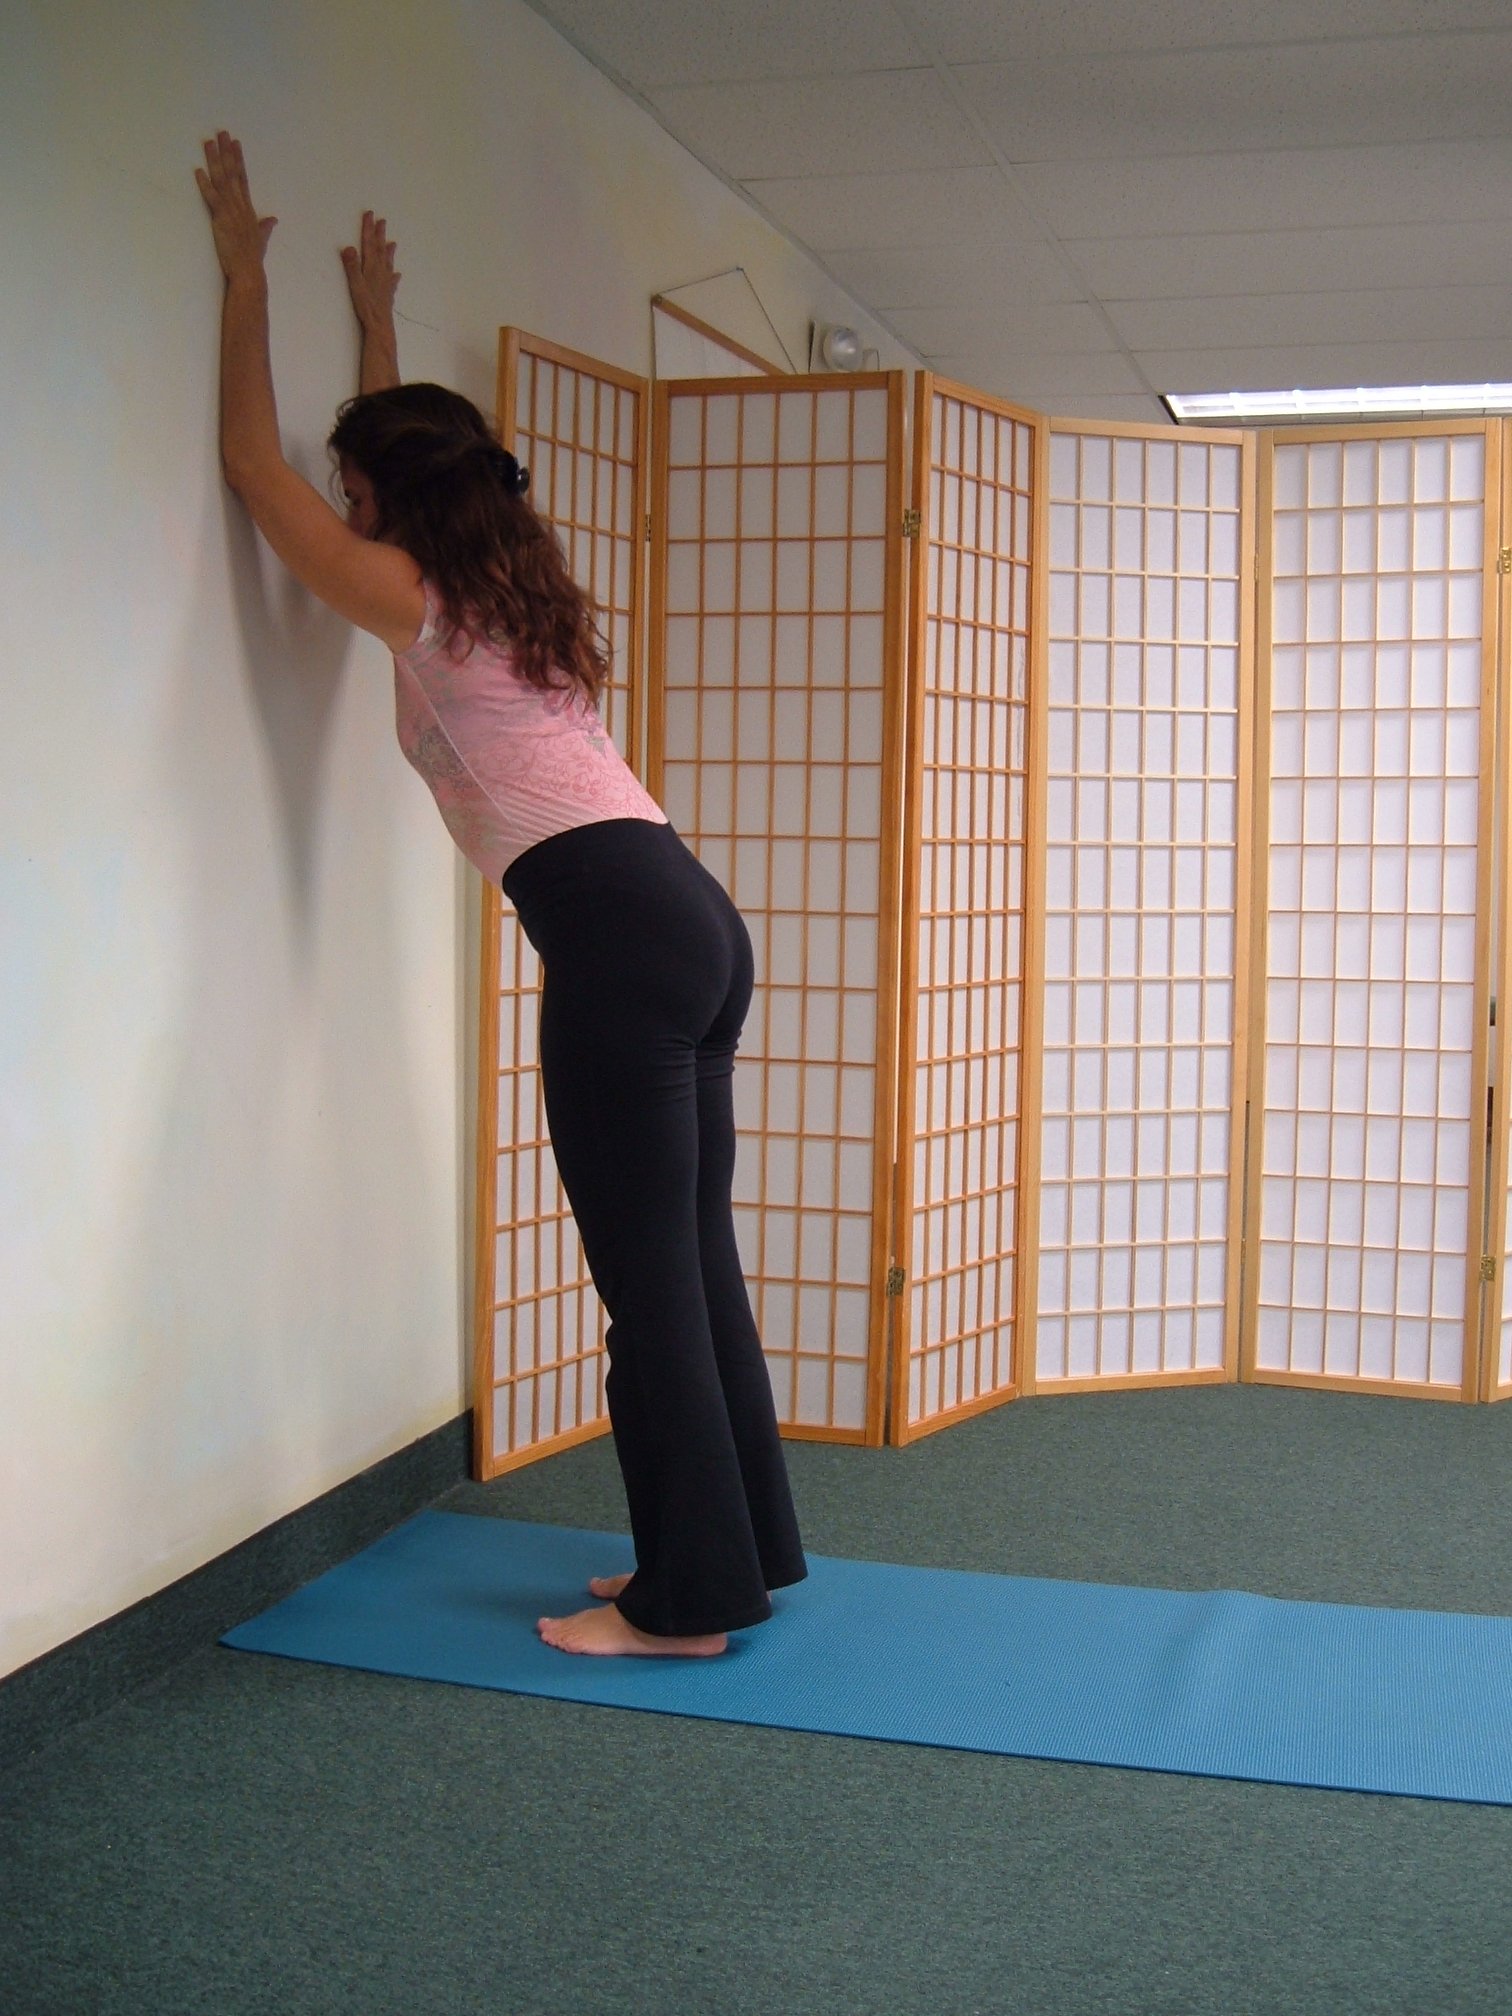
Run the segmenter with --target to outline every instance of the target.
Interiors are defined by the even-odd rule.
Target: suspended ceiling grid
[[[1512,0],[748,0],[531,0],[537,11],[712,170],[745,195],[936,371],[1034,406],[1106,419],[1163,420],[1159,392],[1512,380]]]

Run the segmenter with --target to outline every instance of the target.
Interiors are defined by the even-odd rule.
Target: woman
[[[735,1146],[731,1085],[734,1051],[753,983],[750,939],[729,897],[685,847],[604,734],[594,703],[608,668],[588,600],[570,579],[554,537],[524,499],[527,477],[470,403],[436,385],[399,385],[393,320],[394,252],[382,221],[364,216],[361,246],[342,252],[362,338],[361,393],[342,408],[331,438],[349,508],[345,522],[282,457],[270,367],[264,253],[276,219],[256,217],[239,144],[222,131],[197,172],[224,278],[221,435],[225,476],[278,556],[311,592],[393,650],[400,744],[427,782],[461,851],[503,885],[544,965],[539,1054],[551,1141],[597,1289],[610,1315],[608,1402],[635,1543],[635,1573],[589,1583],[598,1606],[537,1624],[546,1642],[570,1653],[710,1656],[724,1651],[729,1633],[770,1616],[769,1592],[806,1574],[765,1365],[741,1273],[730,1202]]]

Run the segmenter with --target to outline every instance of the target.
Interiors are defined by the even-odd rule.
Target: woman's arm
[[[362,217],[360,247],[346,246],[341,255],[355,313],[361,334],[359,388],[361,394],[388,389],[400,384],[393,302],[401,275],[394,270],[395,244],[386,237],[386,221],[366,211]]]
[[[251,201],[241,147],[226,131],[205,144],[206,168],[195,173],[210,215],[216,251],[225,277],[221,350],[221,443],[225,475],[276,554],[304,585],[340,614],[400,651],[414,641],[424,617],[424,593],[418,565],[397,547],[359,537],[282,456],[270,362],[264,255],[276,218],[259,219]]]
[[[207,167],[195,175],[210,212],[216,250],[225,280],[221,335],[221,449],[227,480],[237,489],[241,472],[282,456],[269,356],[265,254],[277,218],[258,218],[250,198],[240,146],[224,132],[205,145]]]

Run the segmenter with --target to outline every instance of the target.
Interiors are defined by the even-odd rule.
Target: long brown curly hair
[[[368,477],[377,512],[375,535],[410,554],[434,588],[452,630],[451,649],[460,659],[483,637],[508,647],[523,678],[544,689],[575,687],[595,702],[609,677],[609,657],[590,597],[571,577],[556,536],[523,495],[527,474],[502,446],[484,414],[466,398],[438,385],[417,381],[353,398],[340,408],[327,445]]]

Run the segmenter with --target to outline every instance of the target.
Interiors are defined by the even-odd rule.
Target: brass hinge
[[[1497,571],[1499,575],[1506,575],[1512,572],[1512,545],[1499,550],[1497,562]]]
[[[922,520],[921,511],[910,508],[903,512],[903,537],[908,538],[919,538],[922,528]]]
[[[887,1297],[891,1298],[902,1296],[906,1278],[905,1271],[901,1266],[892,1266],[887,1274],[885,1292]]]
[[[1480,1268],[1480,1280],[1484,1283],[1494,1282],[1496,1275],[1496,1261],[1493,1255],[1485,1255],[1481,1257]]]

